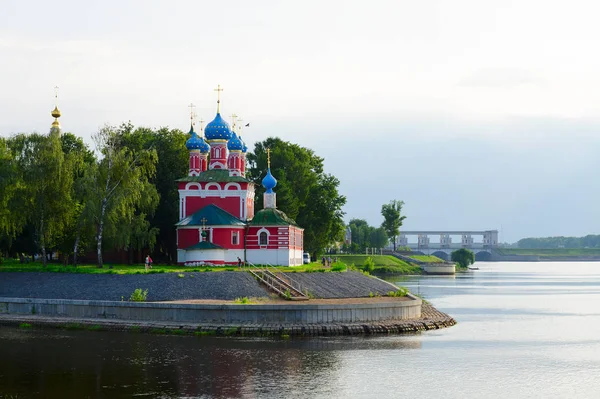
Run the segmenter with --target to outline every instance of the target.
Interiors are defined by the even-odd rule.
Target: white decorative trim
[[[213,163],[212,160],[209,166],[209,169],[226,169],[226,165],[220,162],[214,161]]]
[[[201,190],[201,186],[199,183],[195,182],[190,182],[186,184],[185,188],[186,192],[188,190],[192,190],[191,186],[192,187],[196,187],[198,188],[193,190],[195,191],[199,191]],[[182,189],[181,191],[183,191]]]
[[[260,241],[260,236],[262,232],[265,232],[267,235],[267,245],[269,244],[270,238],[270,234],[269,230],[263,227],[257,231],[256,235],[258,238],[258,243],[259,245],[264,247],[265,245],[266,244],[262,244]]]
[[[224,190],[228,191],[232,191],[234,190],[229,190],[229,187],[236,187],[236,190],[242,190],[240,184],[236,182],[230,182],[225,185]]]

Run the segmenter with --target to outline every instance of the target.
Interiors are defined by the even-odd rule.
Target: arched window
[[[259,235],[259,244],[262,245],[268,245],[268,237],[267,233],[263,231]]]

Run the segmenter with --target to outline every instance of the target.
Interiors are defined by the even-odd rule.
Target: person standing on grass
[[[238,269],[241,269],[242,265],[242,261],[240,257],[237,257],[238,263]]]
[[[148,254],[145,259],[145,271],[148,271],[149,269],[149,265],[150,257]]]

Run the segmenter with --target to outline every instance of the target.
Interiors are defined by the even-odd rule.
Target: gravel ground
[[[255,281],[249,273],[231,272],[214,272],[184,273],[185,277],[180,278],[177,273],[136,274],[124,275],[98,274],[79,274],[36,272],[19,273],[3,272],[0,275],[0,297],[63,299],[104,300],[120,301],[123,296],[126,301],[136,288],[148,289],[147,301],[166,301],[192,299],[208,299],[231,300],[240,297],[260,297],[268,295],[267,291]]]
[[[284,273],[289,277],[302,285],[306,289],[316,298],[332,298],[369,297],[369,293],[385,295],[387,292],[397,290],[397,287],[389,283],[373,277],[366,276],[359,272],[345,272],[341,273],[335,272],[330,273]]]
[[[148,289],[148,301],[166,301],[198,299],[234,300],[239,297],[267,297],[269,292],[248,273],[234,272],[194,272],[184,273],[185,277],[180,278],[177,273],[132,274],[124,275],[100,274],[80,274],[33,272],[22,273],[2,272],[0,276],[0,297],[101,300],[127,300],[136,288]],[[345,298],[368,297],[370,293],[384,294],[395,289],[393,285],[378,279],[369,277],[357,272],[343,273],[285,273],[289,277],[298,282],[316,298]]]

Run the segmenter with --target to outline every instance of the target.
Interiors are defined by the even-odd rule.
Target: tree
[[[343,240],[344,228],[342,208],[346,201],[345,197],[338,193],[339,180],[334,176],[324,173],[323,166],[323,159],[307,148],[272,137],[255,144],[254,152],[248,154],[249,165],[246,176],[256,184],[256,208],[260,210],[263,206],[263,197],[264,189],[260,183],[267,169],[267,148],[271,148],[271,171],[278,181],[276,189],[277,195],[277,207],[304,228],[304,248],[315,258],[319,252],[328,246]]]
[[[451,255],[451,261],[458,263],[459,267],[463,268],[467,268],[467,267],[475,262],[475,257],[474,253],[470,250],[466,248],[462,248],[452,252]]]
[[[382,205],[381,213],[383,214],[384,220],[381,227],[384,229],[387,235],[393,242],[393,248],[396,252],[396,239],[400,232],[400,228],[407,216],[402,216],[401,213],[404,202],[397,200],[393,200],[388,204]]]
[[[57,244],[64,232],[73,209],[71,197],[72,180],[72,162],[70,158],[65,156],[62,149],[60,137],[57,131],[53,131],[48,135],[32,134],[28,135],[22,134],[16,136],[11,139],[10,145],[14,155],[15,166],[22,181],[21,185],[15,194],[16,201],[11,211],[24,216],[24,221],[33,225],[35,245],[40,249],[44,267],[47,263],[47,250]]]
[[[176,229],[175,225],[179,219],[179,195],[175,185],[175,180],[188,174],[188,165],[189,153],[185,146],[185,142],[190,137],[185,133],[176,129],[161,128],[157,130],[146,128],[138,128],[134,130],[132,125],[127,125],[127,129],[121,129],[119,136],[120,145],[138,151],[154,148],[157,153],[156,173],[148,180],[155,186],[160,198],[157,206],[154,212],[147,212],[146,220],[149,224],[147,230],[142,229],[141,235],[137,234],[132,248],[143,249],[142,241],[148,244],[156,243],[156,248],[152,257],[158,259],[162,258],[168,262],[176,262],[177,254]],[[146,235],[146,231],[157,233]],[[139,219],[137,223],[143,223]]]
[[[372,247],[377,248],[382,248],[386,246],[386,245],[389,241],[386,231],[381,227],[379,228],[375,228],[372,230],[370,239]]]
[[[131,129],[131,124],[124,124],[119,129],[109,126],[102,128],[94,137],[97,150],[103,157],[90,168],[87,175],[85,192],[88,199],[86,203],[96,226],[96,236],[98,267],[102,268],[103,264],[102,251],[102,245],[105,234],[110,238],[128,244],[129,237],[124,230],[129,229],[136,216],[136,210],[139,206],[151,208],[158,196],[154,187],[149,181],[150,177],[154,176],[157,157],[155,149],[145,149],[138,151],[134,151],[122,145],[119,140],[119,134]],[[118,233],[126,235],[118,237]]]

